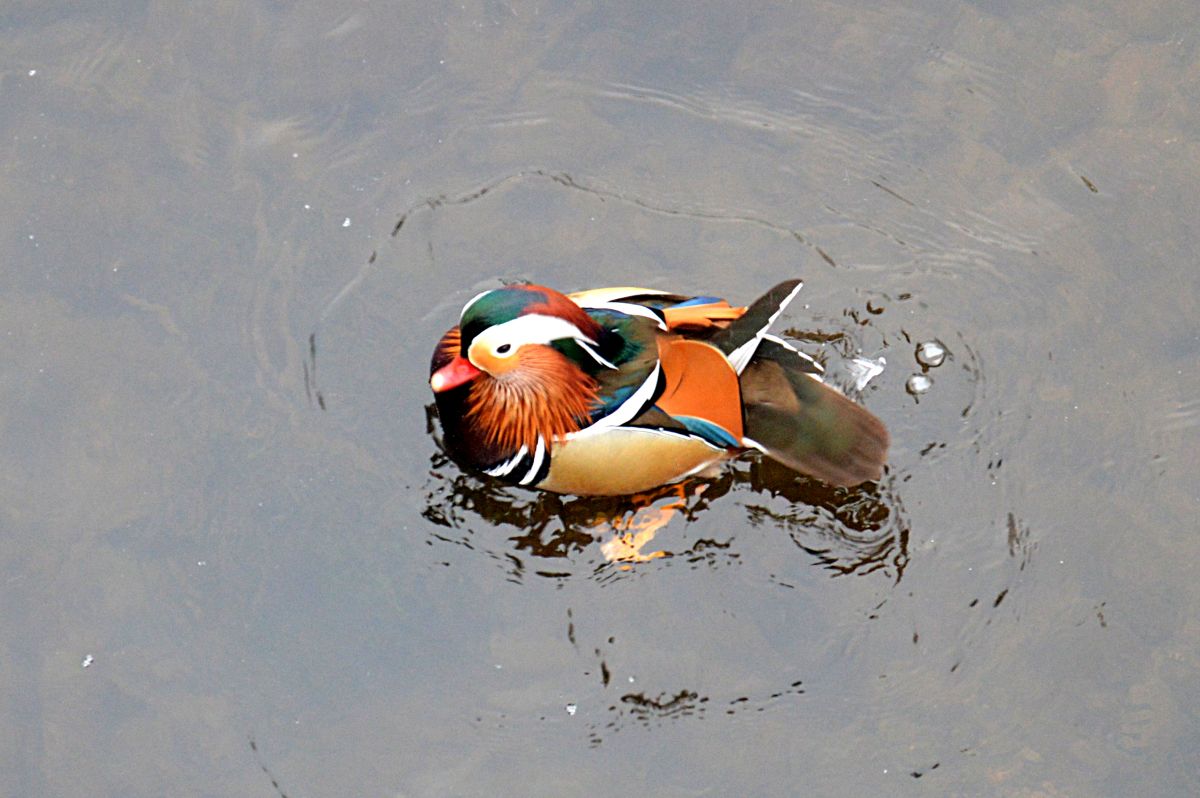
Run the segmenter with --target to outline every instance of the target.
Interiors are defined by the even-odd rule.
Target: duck
[[[597,288],[566,294],[539,284],[512,284],[482,292],[464,304],[457,323],[439,339],[431,359],[429,380],[448,455],[464,468],[513,485],[578,496],[620,496],[636,494],[714,472],[723,462],[753,451],[772,458],[798,474],[847,489],[883,478],[890,435],[876,416],[823,381],[823,368],[812,358],[770,329],[804,285],[798,278],[780,283],[746,306],[734,306],[726,299],[635,287]]]

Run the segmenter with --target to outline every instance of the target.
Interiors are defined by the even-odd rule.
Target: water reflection
[[[763,713],[784,701],[796,699],[806,693],[803,680],[795,680],[780,688],[760,694],[747,694],[717,699],[686,688],[652,694],[648,691],[632,691],[622,694],[618,700],[605,707],[605,718],[591,723],[588,728],[588,741],[593,748],[601,745],[606,738],[630,727],[653,729],[671,722],[687,719],[702,719],[711,714],[717,716],[731,716],[743,713]]]
[[[626,519],[648,507],[677,507],[681,522],[671,521],[653,542],[662,554],[653,567],[687,566],[717,568],[736,563],[740,557],[735,528],[717,536],[703,524],[695,524],[713,503],[730,493],[741,499],[748,528],[771,527],[786,531],[795,545],[835,575],[882,573],[899,582],[908,561],[909,528],[891,479],[846,490],[800,476],[769,459],[749,458],[727,466],[717,478],[690,480],[681,487],[670,486],[636,500],[628,497],[572,497],[549,493],[524,491],[464,472],[441,450],[432,457],[424,494],[423,517],[434,525],[429,534],[434,540],[484,554],[499,564],[511,580],[521,582],[528,574],[560,580],[582,575],[605,583],[652,567],[648,561],[631,568],[610,563],[599,552],[598,539],[626,528]],[[508,527],[511,531],[502,547],[488,531]]]
[[[897,582],[901,579],[908,561],[909,529],[899,496],[895,494],[888,479],[880,483],[870,483],[851,490],[836,488],[815,480],[798,479],[790,472],[772,461],[763,459],[733,473],[735,482],[766,498],[760,501],[744,501],[752,524],[759,525],[767,522],[787,531],[795,544],[837,575],[883,572]]]

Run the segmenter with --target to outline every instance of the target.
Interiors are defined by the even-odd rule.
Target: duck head
[[[590,316],[565,295],[543,286],[521,285],[490,290],[477,295],[464,306],[458,326],[446,332],[435,351],[431,365],[430,386],[441,410],[461,402],[464,416],[460,423],[484,439],[489,447],[504,450],[536,446],[538,435],[548,440],[577,430],[586,423],[598,389],[591,374],[600,368],[615,368],[599,352],[605,332]],[[457,423],[442,413],[444,426]]]

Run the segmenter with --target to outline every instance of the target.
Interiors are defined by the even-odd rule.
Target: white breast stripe
[[[529,485],[536,477],[541,468],[546,451],[545,441],[542,436],[538,436],[536,448],[533,457],[533,463],[530,469],[525,476],[518,483],[522,485]]]
[[[608,429],[620,426],[631,421],[643,412],[644,408],[653,398],[657,390],[661,374],[660,364],[656,363],[654,369],[638,389],[611,413],[579,431],[567,434],[563,439],[568,440],[584,438],[601,433]]]
[[[515,469],[520,462],[526,455],[528,450],[523,444],[516,454],[508,460],[503,462],[499,465],[485,471],[488,475],[496,477],[502,477],[506,476]]]
[[[728,357],[736,372],[740,375],[753,356],[761,340],[767,333],[770,328],[786,307],[803,287],[803,283],[799,283],[779,305],[775,312],[771,315],[764,326],[749,340],[731,352]]]
[[[599,363],[611,369],[617,370],[617,367],[602,356],[592,348],[587,339],[575,338],[576,343],[582,348],[594,359]]]

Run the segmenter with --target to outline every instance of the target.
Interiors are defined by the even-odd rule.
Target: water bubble
[[[577,713],[577,705],[573,703],[566,705],[566,710],[569,716],[573,716]]]
[[[93,655],[87,654],[83,659],[81,663],[81,667],[86,669],[92,665],[94,661]]]
[[[923,366],[929,368],[933,368],[941,365],[944,361],[947,353],[944,347],[937,340],[933,340],[921,343],[917,346],[915,355],[918,363]]]
[[[906,382],[906,389],[909,394],[915,396],[919,396],[927,392],[932,386],[932,379],[926,375],[920,374],[913,374]]]
[[[883,372],[886,366],[886,358],[882,356],[874,360],[863,357],[857,357],[847,363],[846,367],[854,382],[856,390],[862,391],[871,380]]]

